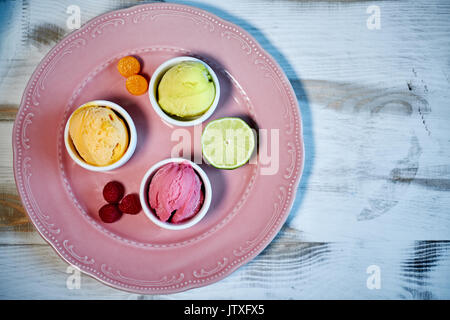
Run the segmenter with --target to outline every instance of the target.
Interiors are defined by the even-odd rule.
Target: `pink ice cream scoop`
[[[148,195],[149,202],[151,207],[161,221],[166,222],[179,223],[192,217],[200,211],[204,200],[204,195],[202,189],[202,181],[189,163],[177,163],[173,162],[165,165],[158,170],[154,175],[150,183]]]

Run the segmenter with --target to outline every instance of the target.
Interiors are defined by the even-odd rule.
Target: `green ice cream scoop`
[[[166,113],[180,117],[185,118],[198,116],[207,111],[214,101],[216,91],[214,83],[212,78],[206,67],[202,63],[193,61],[184,61],[170,68],[163,76],[158,87],[158,102],[160,106]]]

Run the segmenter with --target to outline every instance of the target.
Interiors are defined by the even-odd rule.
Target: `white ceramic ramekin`
[[[183,56],[167,60],[158,67],[152,75],[151,77],[148,91],[151,104],[156,113],[167,123],[177,126],[194,126],[201,123],[210,117],[217,107],[220,96],[220,86],[219,81],[215,73],[211,67],[203,61],[193,57]],[[176,118],[166,113],[160,106],[157,100],[157,94],[158,86],[164,74],[172,67],[184,61],[193,61],[202,63],[207,69],[213,80],[215,87],[215,97],[210,107],[206,112],[199,116],[186,119]]]
[[[126,163],[131,157],[136,149],[137,139],[137,135],[136,128],[132,119],[128,113],[120,106],[110,101],[102,100],[94,100],[83,104],[74,111],[69,118],[65,126],[64,137],[65,146],[68,153],[75,163],[84,168],[91,171],[102,172],[109,171],[120,167]],[[92,105],[108,107],[121,116],[127,125],[127,128],[129,132],[129,144],[127,149],[123,156],[118,161],[106,166],[96,166],[88,164],[81,158],[76,149],[69,134],[69,127],[70,121],[75,111],[88,105]]]
[[[161,161],[152,166],[143,177],[140,188],[140,202],[146,216],[154,223],[162,228],[170,230],[179,230],[186,229],[195,225],[205,216],[210,206],[212,195],[212,190],[210,181],[206,173],[195,163],[189,160],[181,158],[170,158]],[[185,162],[190,164],[197,173],[203,182],[204,194],[204,199],[202,207],[199,212],[187,221],[180,223],[163,222],[158,218],[149,204],[148,195],[149,185],[153,176],[159,168],[171,162],[181,163]]]

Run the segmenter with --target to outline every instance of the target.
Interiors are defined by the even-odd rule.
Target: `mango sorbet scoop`
[[[89,105],[81,108],[72,115],[69,125],[69,134],[78,153],[86,163],[96,166],[106,166],[115,162],[121,158],[126,151],[129,143],[128,129],[124,122],[114,111],[107,107],[93,105]]]

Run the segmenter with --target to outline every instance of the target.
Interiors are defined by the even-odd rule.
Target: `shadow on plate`
[[[222,199],[226,197],[227,188],[224,176],[224,172],[213,167],[205,163],[198,165],[204,170],[208,177],[211,183],[212,189],[213,190],[212,195],[211,203],[209,211],[205,219],[212,216],[216,210],[214,209],[221,204]]]
[[[299,211],[304,198],[308,182],[314,163],[315,153],[312,117],[308,97],[304,89],[302,82],[296,73],[294,68],[284,56],[267,38],[259,29],[240,17],[230,14],[230,13],[212,5],[188,1],[176,1],[177,3],[189,5],[205,10],[241,27],[253,36],[258,43],[273,57],[288,76],[297,98],[299,105],[301,116],[303,135],[303,141],[305,150],[304,159],[304,166],[302,176],[297,191],[294,203],[290,213],[286,222],[289,224]]]
[[[110,97],[106,97],[105,100],[111,101],[123,107],[127,111],[134,121],[135,126],[137,131],[137,144],[135,154],[137,154],[142,151],[142,148],[149,137],[149,125],[148,127],[149,120],[145,114],[139,106],[132,101],[129,97],[117,96],[112,96]]]
[[[231,81],[227,75],[226,70],[223,64],[215,57],[209,55],[209,54],[202,52],[192,52],[192,56],[201,60],[205,62],[213,69],[217,76],[219,80],[220,86],[220,97],[217,109],[218,110],[226,105],[226,103],[231,97]]]

